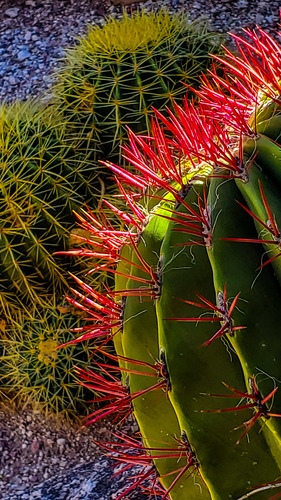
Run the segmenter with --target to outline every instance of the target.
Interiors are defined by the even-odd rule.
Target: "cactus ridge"
[[[139,416],[138,420],[141,432],[144,437],[144,446],[149,448],[158,446],[157,454],[153,451],[152,456],[162,482],[168,491],[171,486],[180,494],[182,483],[187,481],[187,476],[190,476],[190,496],[197,488],[193,483],[189,469],[193,463],[187,454],[187,464],[181,456],[182,452],[172,453],[167,446],[173,446],[173,436],[180,436],[180,429],[173,408],[167,398],[170,387],[169,375],[167,371],[164,353],[159,350],[157,330],[157,318],[154,304],[152,300],[142,303],[145,292],[141,284],[138,296],[136,291],[127,297],[125,309],[123,332],[123,344],[124,354],[130,359],[141,359],[144,364],[143,370],[138,373],[130,373],[131,362],[128,362],[125,368],[128,374],[130,391],[134,393],[136,389],[143,390],[142,398],[137,397],[133,402],[134,413]],[[166,207],[171,211],[171,202],[163,202],[147,223],[143,231],[134,255],[137,263],[145,259],[144,270],[140,270],[138,275],[144,277],[151,274],[155,281],[152,283],[154,302],[160,293],[160,285],[157,270],[158,253],[169,222],[168,218],[162,218],[161,215],[167,213]],[[147,364],[151,364],[151,359],[155,359],[155,368],[158,381],[154,387],[147,375],[142,375],[147,369]],[[153,391],[155,387],[160,388],[163,396],[155,398]],[[127,281],[127,289],[135,288],[135,278]],[[179,474],[170,474],[166,477],[164,476],[174,470],[179,470]],[[138,329],[138,337],[135,336],[136,325]],[[149,413],[145,408],[154,408]],[[159,428],[159,419],[164,421]],[[141,319],[141,330],[138,326]],[[162,392],[167,393],[165,398]]]
[[[127,389],[142,436],[141,457],[147,457],[147,469],[138,481],[127,488],[127,495],[140,485],[145,474],[152,479],[151,493],[173,500],[184,498],[219,500],[256,497],[267,500],[280,497],[281,454],[280,349],[279,327],[280,279],[280,172],[281,148],[276,140],[280,134],[280,47],[258,27],[254,32],[246,30],[251,42],[235,36],[240,56],[233,55],[228,51],[219,60],[226,72],[224,77],[212,72],[213,83],[203,77],[197,106],[186,101],[165,116],[157,110],[152,125],[153,135],[145,138],[130,131],[130,145],[124,148],[125,157],[135,168],[134,172],[109,162],[104,162],[117,177],[126,206],[123,212],[119,211],[123,241],[114,256],[113,273],[120,282],[111,296],[121,309],[122,327],[119,331],[122,351],[119,370],[127,374]],[[185,462],[174,476],[171,457],[164,457],[167,447],[153,441],[169,423],[160,407],[160,402],[172,409],[175,421],[166,442],[180,442],[185,448]],[[130,463],[129,452],[123,453],[124,445],[133,443],[121,439],[119,443],[107,446],[107,451],[121,449],[120,460]],[[158,479],[165,491],[155,490],[155,478],[151,458],[159,474]],[[140,194],[144,192],[149,201],[141,201]],[[170,472],[160,472],[167,466],[171,467]],[[146,374],[149,367],[153,373],[151,377]],[[272,498],[272,489],[278,490]]]

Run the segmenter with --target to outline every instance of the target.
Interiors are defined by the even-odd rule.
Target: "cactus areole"
[[[91,213],[81,222],[92,231],[93,256],[101,259],[92,270],[96,273],[110,271],[115,277],[115,289],[106,289],[104,294],[97,293],[85,283],[79,282],[78,299],[68,298],[91,314],[90,326],[79,339],[95,337],[100,350],[113,337],[116,353],[105,367],[103,380],[93,373],[83,374],[84,382],[103,393],[106,406],[91,415],[86,423],[94,422],[103,416],[114,414],[120,424],[131,410],[138,423],[142,439],[116,432],[117,442],[101,443],[107,452],[112,451],[125,470],[137,463],[142,469],[118,498],[134,497],[134,489],[141,488],[155,498],[178,500],[241,500],[252,498],[267,500],[281,498],[281,343],[280,317],[281,297],[281,125],[280,81],[281,49],[263,30],[247,31],[247,41],[235,36],[239,51],[239,57],[227,51],[220,61],[226,76],[213,72],[211,82],[203,78],[201,88],[197,93],[201,101],[197,107],[187,101],[167,118],[156,110],[150,138],[130,133],[130,145],[125,147],[125,156],[135,168],[134,173],[112,164],[107,165],[115,173],[126,207],[123,212],[107,202],[105,212],[112,210],[120,219],[120,229],[113,228],[110,216],[99,219]]]

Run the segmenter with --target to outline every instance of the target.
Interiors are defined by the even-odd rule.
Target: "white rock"
[[[16,79],[12,76],[11,76],[8,81],[9,81],[9,84],[13,86],[17,84]]]
[[[32,34],[30,31],[26,31],[25,36],[25,42],[29,42],[31,40]]]
[[[28,50],[22,49],[24,50],[19,51],[17,55],[17,59],[21,62],[29,58],[31,54],[30,53]]]
[[[15,18],[17,17],[20,10],[21,9],[17,7],[13,7],[5,10],[5,15],[11,18]]]

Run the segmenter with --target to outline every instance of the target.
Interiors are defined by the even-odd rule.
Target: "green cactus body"
[[[136,287],[136,283],[128,277],[132,271],[132,273],[137,276],[139,271],[137,267],[133,265],[134,263],[138,266],[141,264],[132,245],[126,244],[121,248],[121,257],[116,268],[115,287],[115,291],[118,292]],[[165,230],[165,219],[160,219],[156,217],[153,217],[153,221],[147,226],[145,233],[145,237],[152,239],[152,243],[150,242],[150,249],[146,248],[146,252],[151,256],[155,256],[154,252],[157,251],[154,247],[155,243],[159,244],[163,238],[163,230]],[[114,335],[113,339],[116,352],[118,356],[124,356],[123,340],[123,325],[121,329],[117,328],[113,330]],[[151,211],[159,202],[149,198],[150,203],[149,207]],[[124,302],[125,300],[127,309],[129,305],[129,298],[124,297]],[[163,215],[168,216],[169,214],[164,208],[162,209]],[[120,358],[120,366],[124,367],[125,363]],[[156,225],[159,229],[154,231],[150,227],[154,227]],[[168,200],[170,195],[162,205],[169,204]],[[144,247],[147,247],[148,242],[146,242]],[[143,233],[139,238],[143,239]],[[124,383],[124,374],[122,374],[123,381]],[[145,207],[145,198],[143,201]],[[147,278],[147,275],[141,277]],[[141,241],[142,246],[145,244]],[[130,357],[127,352],[126,356]],[[123,317],[123,324],[125,320]],[[161,220],[162,224],[159,223]],[[131,286],[129,283],[130,280]]]
[[[121,159],[120,145],[127,141],[127,125],[136,133],[147,133],[150,129],[150,121],[152,106],[164,110],[167,105],[172,105],[172,99],[181,100],[186,92],[186,88],[182,86],[181,81],[196,86],[198,75],[208,67],[210,60],[207,53],[218,51],[218,37],[208,31],[205,21],[189,23],[183,14],[171,16],[165,10],[148,14],[143,11],[132,17],[125,14],[121,20],[109,19],[107,24],[102,28],[95,26],[90,28],[87,36],[80,39],[79,45],[69,51],[65,66],[59,74],[60,82],[57,87],[58,107],[69,122],[70,130],[75,134],[77,130],[82,131],[88,146],[100,149],[103,157]]]
[[[268,137],[264,135],[260,134],[257,138],[252,139],[248,138],[244,141],[244,145],[243,150],[245,154],[251,156],[254,154],[257,155],[255,159],[259,166],[264,170],[266,174],[280,184],[281,184],[281,176],[280,172],[281,160],[281,147]],[[277,135],[280,133],[281,127],[281,122],[278,122],[278,129],[275,123],[275,131]]]
[[[161,437],[163,405],[169,403],[175,415],[175,428],[188,450],[191,481],[184,481],[180,475],[177,482],[160,472],[160,479],[167,490],[162,499],[246,500],[251,497],[267,500],[281,498],[281,344],[280,340],[281,264],[280,175],[281,149],[277,142],[281,132],[280,115],[280,62],[275,61],[276,45],[261,29],[256,32],[247,31],[251,42],[237,38],[241,57],[226,53],[226,60],[218,59],[231,76],[218,77],[214,70],[212,84],[204,78],[198,107],[186,101],[166,118],[158,112],[152,136],[140,139],[130,135],[131,149],[127,148],[126,153],[136,170],[135,174],[115,165],[109,165],[119,179],[124,194],[128,188],[127,206],[133,207],[133,199],[139,200],[139,190],[147,186],[158,191],[160,199],[165,200],[165,189],[175,202],[167,218],[157,221],[161,204],[154,206],[155,198],[142,204],[151,210],[151,217],[143,221],[135,233],[130,277],[126,281],[127,297],[124,309],[124,328],[122,341],[130,383],[131,395],[154,384],[143,373],[146,369],[156,370],[151,364],[151,356],[157,360],[158,388],[133,401],[133,410],[139,423],[144,442],[151,446],[156,435]],[[148,364],[136,373],[137,360],[141,357]],[[157,396],[159,387],[165,388],[169,400]],[[135,265],[142,261],[152,266],[154,274],[145,267]],[[136,276],[140,279],[151,276],[151,280],[137,283]],[[159,471],[162,462],[158,457],[154,462]],[[196,478],[201,479],[201,488],[195,489]],[[165,424],[171,433],[173,427],[170,419]],[[173,467],[168,458],[164,467]],[[261,95],[261,107],[256,108]],[[155,300],[148,303],[148,295]]]
[[[0,159],[1,163],[0,186],[1,193],[0,208],[0,292],[3,297],[0,307],[8,315],[10,301],[5,301],[5,292],[14,296],[14,303],[30,304],[44,302],[48,293],[52,295],[55,289],[60,294],[67,288],[66,269],[61,266],[62,258],[54,257],[54,252],[68,249],[68,242],[71,230],[74,226],[73,210],[77,211],[86,201],[93,207],[99,194],[99,184],[85,157],[82,161],[77,145],[67,145],[64,139],[63,126],[52,118],[46,110],[37,109],[36,103],[15,104],[8,106],[3,104],[0,110]]]
[[[131,270],[131,266],[130,262],[132,258],[132,249],[130,245],[124,245],[121,252],[121,256],[124,258],[119,263],[116,270],[117,270],[118,274],[116,274],[115,283],[115,291],[118,291],[127,289],[127,284],[128,280],[127,276]],[[121,357],[124,356],[123,341],[122,342],[123,332],[123,325],[119,324],[121,325],[113,329],[113,337],[114,347],[117,355]],[[119,365],[124,368],[125,364],[120,357]],[[122,374],[123,383],[125,381],[125,374]],[[120,318],[120,324],[122,321]]]
[[[273,235],[266,229],[269,219],[265,203],[261,195],[261,189],[263,190],[266,201],[269,205],[271,211],[274,215],[275,222],[280,225],[280,199],[278,185],[271,179],[267,175],[257,162],[252,162],[248,174],[248,181],[244,182],[239,180],[236,183],[249,209],[257,218],[254,219],[257,231],[254,237],[258,240],[262,241],[262,245],[266,253],[260,256],[260,263],[258,267],[264,264],[267,260],[275,257],[279,255],[279,249],[278,244],[269,243],[270,240],[274,241]],[[281,283],[281,261],[276,257],[272,262],[279,283]],[[248,162],[248,155],[244,155],[247,162]],[[252,218],[249,214],[248,219]]]
[[[274,100],[274,101],[268,98],[264,98],[262,102],[260,104],[255,113],[251,114],[253,115],[249,118],[249,123],[250,127],[254,128],[255,126],[256,125],[272,118],[273,116],[280,115],[281,108],[280,107],[280,100]]]
[[[281,126],[281,116],[279,113],[278,115],[274,115],[267,119],[262,121],[258,121],[257,124],[257,133],[260,134],[264,135],[270,139],[280,144],[281,140],[280,134]]]

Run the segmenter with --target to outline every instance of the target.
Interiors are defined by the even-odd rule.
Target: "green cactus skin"
[[[266,241],[262,245],[266,252],[261,259],[258,268],[269,259],[279,254],[277,245],[266,243],[269,239],[270,234],[261,223],[267,224],[268,216],[263,199],[261,195],[260,186],[262,186],[265,196],[268,201],[271,210],[274,215],[276,222],[280,224],[280,198],[276,182],[274,182],[263,172],[261,179],[261,167],[257,162],[252,162],[251,167],[248,173],[248,182],[237,182],[237,186],[245,199],[250,210],[257,216],[259,220],[255,219],[255,223],[257,231],[255,236],[257,239],[257,233],[259,238]],[[275,258],[272,262],[276,275],[281,284],[281,275],[280,260]],[[244,156],[249,161],[247,155]],[[259,184],[260,178],[262,183]]]
[[[257,133],[263,135],[279,144],[281,143],[280,131],[281,127],[281,116],[279,113],[278,115],[270,117],[269,119],[262,121],[258,122],[257,125]]]
[[[281,108],[280,107],[280,99],[272,101],[271,99],[264,97],[263,101],[260,104],[260,105],[256,111],[257,112],[252,114],[252,115],[249,119],[249,124],[251,128],[253,128],[257,125],[258,126],[265,121],[266,121],[277,115],[280,115]]]
[[[210,66],[209,52],[218,52],[219,36],[209,32],[205,21],[189,22],[182,13],[172,16],[163,10],[158,13],[139,13],[130,18],[126,13],[120,21],[109,17],[107,24],[102,28],[96,26],[90,28],[87,36],[79,39],[79,45],[68,52],[66,63],[59,75],[60,82],[57,87],[58,106],[74,134],[78,131],[83,133],[88,147],[96,149],[100,147],[102,157],[121,162],[121,153],[119,146],[127,141],[127,125],[136,133],[147,133],[150,129],[150,121],[152,106],[164,110],[167,105],[172,106],[173,98],[179,103],[186,93],[186,89],[181,82],[196,86],[198,82],[198,75]]]
[[[48,110],[42,110],[36,102],[21,103],[17,102],[11,105],[2,105],[0,109],[0,160],[1,164],[0,183],[1,198],[0,203],[0,226],[1,230],[0,241],[0,309],[5,316],[9,316],[9,311],[13,305],[22,304],[26,307],[34,303],[43,303],[45,296],[54,292],[63,293],[67,286],[67,271],[65,258],[54,257],[53,252],[67,249],[71,230],[75,223],[74,210],[78,211],[86,201],[93,208],[99,198],[100,184],[95,178],[95,174],[86,159],[81,158],[77,144],[73,146],[65,144],[63,125],[50,116]]]
[[[130,261],[131,263],[132,255],[133,251],[130,245],[124,245],[121,254],[123,258],[119,263],[116,270],[118,273],[115,278],[115,291],[125,290],[127,288],[127,284],[128,280],[127,275],[130,274],[131,266]],[[122,339],[123,335],[123,325],[121,325],[113,330],[113,339],[115,351],[118,356],[124,356],[124,352]],[[125,363],[120,359],[119,364],[121,367],[125,367]],[[122,373],[122,378],[125,385],[125,379],[126,375]]]
[[[93,395],[82,385],[78,384],[74,368],[76,364],[85,369],[89,364],[94,348],[89,342],[85,343],[73,344],[57,349],[62,344],[69,342],[74,337],[69,328],[81,326],[81,320],[69,313],[61,314],[54,303],[43,311],[36,309],[27,316],[22,315],[5,330],[5,339],[1,340],[1,367],[0,372],[1,388],[12,398],[22,405],[29,405],[46,413],[50,412],[68,418],[77,417],[88,410],[84,402]]]
[[[280,419],[272,417],[251,427],[249,440],[239,438],[235,430],[251,417],[252,413],[245,408],[246,415],[235,409],[236,402],[229,405],[229,389],[223,389],[222,382],[244,394],[250,393],[249,378],[255,377],[264,397],[274,389],[274,380],[281,380],[276,360],[281,358],[279,337],[277,329],[279,310],[276,306],[280,299],[280,286],[270,266],[263,268],[259,276],[258,268],[262,258],[262,244],[239,242],[239,238],[255,238],[257,234],[253,220],[237,202],[246,198],[240,194],[247,190],[260,196],[253,175],[260,170],[252,169],[247,183],[240,179],[226,180],[211,178],[205,188],[208,192],[207,205],[213,224],[212,240],[207,237],[207,246],[196,244],[196,237],[185,231],[184,214],[189,212],[185,205],[176,203],[171,221],[166,226],[166,233],[161,248],[158,269],[161,286],[161,293],[155,304],[146,302],[146,297],[128,296],[125,303],[122,348],[125,356],[135,361],[141,359],[151,363],[150,351],[157,358],[157,342],[159,346],[158,360],[164,351],[171,388],[167,395],[177,417],[180,431],[184,431],[196,455],[200,475],[207,490],[203,487],[200,491],[189,489],[189,482],[178,481],[170,493],[170,498],[176,500],[187,497],[196,499],[209,497],[213,500],[238,499],[249,489],[257,485],[278,480],[280,473]],[[216,339],[207,347],[202,345],[212,338],[218,328],[219,323],[212,321],[200,322],[201,314],[211,316],[207,308],[195,313],[198,300],[195,292],[215,305],[218,293],[224,290],[226,284],[228,307],[237,295],[241,294],[231,316],[234,327],[242,326],[230,335],[227,330],[224,336],[225,340]],[[146,446],[153,446],[161,426],[162,410],[154,391],[134,400],[133,407]],[[155,262],[159,253],[157,244],[150,243],[158,237],[156,232],[149,236],[149,230],[156,222],[154,213],[140,237],[138,248],[142,259],[150,265],[152,256]],[[203,177],[201,183],[195,179],[184,201],[198,214],[198,193],[202,193]],[[131,394],[146,389],[149,383],[146,376],[129,373]],[[161,467],[169,467],[170,461],[154,460],[161,476]],[[150,337],[157,330],[155,326],[155,305],[158,325],[158,342]],[[278,413],[280,396],[275,393],[273,411]],[[136,280],[127,280],[127,289],[136,288]],[[127,362],[127,369],[136,369],[136,364]],[[131,273],[134,277],[139,272],[131,265]],[[238,241],[225,241],[220,238],[238,238]],[[259,495],[265,500],[269,498],[266,492]],[[226,399],[216,398],[215,394],[225,395]],[[267,428],[265,433],[260,431],[266,422]],[[199,319],[185,322],[185,317]],[[255,342],[249,332],[255,332]],[[163,485],[169,488],[169,482],[163,481]],[[272,333],[269,339],[268,328]]]
[[[256,153],[256,160],[261,168],[263,169],[268,176],[276,180],[281,185],[281,181],[280,166],[281,166],[280,153],[281,147],[269,138],[261,134],[259,134],[256,138],[252,139],[248,138],[245,140],[243,149],[244,153],[250,156]],[[281,123],[278,119],[278,123],[279,127],[276,129],[276,135],[280,133]]]

